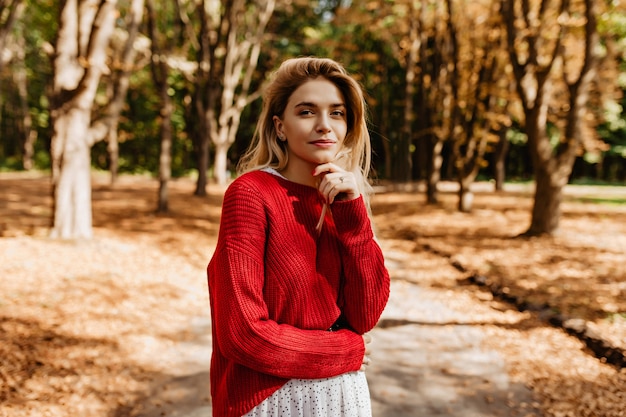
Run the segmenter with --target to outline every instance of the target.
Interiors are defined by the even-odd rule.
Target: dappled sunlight
[[[532,306],[550,308],[566,317],[573,316],[596,322],[603,333],[626,349],[626,333],[607,322],[612,320],[615,313],[626,313],[626,271],[623,267],[626,263],[626,206],[617,204],[592,204],[580,201],[585,194],[574,187],[568,187],[560,232],[552,237],[517,238],[529,224],[530,195],[515,189],[514,193],[477,193],[474,210],[470,213],[454,212],[454,194],[443,193],[439,207],[421,207],[418,196],[397,196],[386,194],[387,200],[374,206],[375,221],[383,238],[399,238],[411,241],[415,252],[426,251],[445,257],[451,262],[463,268],[465,274],[483,276],[491,284]],[[608,198],[619,199],[626,194],[624,189],[617,187],[601,188],[582,187],[597,196],[606,190]]]
[[[427,402],[434,408],[420,410],[424,415],[481,412],[492,404],[506,404],[503,416],[618,415],[626,390],[626,375],[596,358],[584,343],[545,322],[542,310],[520,310],[500,295],[585,320],[588,328],[616,346],[626,341],[626,281],[625,272],[626,206],[590,203],[582,193],[567,195],[560,234],[552,237],[518,238],[530,222],[531,191],[517,187],[501,193],[490,193],[488,184],[476,192],[474,211],[460,214],[456,209],[456,194],[442,191],[440,204],[427,207],[423,193],[385,192],[373,198],[374,226],[392,278],[391,300],[373,334],[373,360],[369,374],[374,410],[403,413]],[[0,201],[0,272],[4,277],[0,305],[0,328],[8,341],[0,345],[3,360],[0,414],[9,411],[12,417],[43,415],[159,415],[166,407],[209,406],[207,372],[211,346],[206,267],[216,244],[224,188],[208,187],[208,197],[193,197],[194,183],[190,178],[170,182],[169,214],[155,214],[158,181],[148,177],[121,177],[118,184],[110,187],[105,176],[95,176],[93,190],[94,238],[90,241],[56,241],[47,238],[52,207],[48,177],[2,178],[2,187],[9,197]],[[531,387],[537,401],[528,401],[524,387]],[[489,284],[501,292],[495,296]],[[477,277],[484,285],[475,285]]]

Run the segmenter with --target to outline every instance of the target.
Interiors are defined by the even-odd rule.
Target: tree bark
[[[459,183],[459,188],[458,197],[459,197],[458,204],[458,210],[463,213],[467,213],[471,212],[473,205],[474,195],[470,188],[470,186],[474,181],[461,180],[457,183]]]
[[[531,223],[524,235],[555,234],[559,228],[563,187],[567,184],[576,156],[582,145],[581,130],[585,114],[589,88],[598,62],[594,50],[598,43],[597,23],[594,0],[584,0],[585,23],[582,32],[584,52],[579,73],[573,76],[563,69],[568,69],[568,54],[562,40],[565,36],[566,26],[558,26],[551,43],[540,36],[542,30],[546,30],[547,24],[541,19],[549,8],[549,2],[544,0],[539,3],[540,19],[531,25],[525,16],[516,16],[515,0],[502,0],[502,12],[505,23],[510,58],[516,80],[516,86],[525,114],[525,126],[536,185]],[[561,93],[568,95],[566,102],[569,109],[566,116],[552,123],[556,128],[561,123],[559,143],[553,145],[549,137],[548,126],[549,117],[559,113],[553,101],[556,81],[566,86]],[[570,12],[568,2],[561,2],[556,12],[559,18],[566,18]],[[525,53],[518,55],[517,46],[524,44]],[[528,6],[527,0],[523,0],[523,6]]]
[[[414,103],[416,88],[416,75],[417,65],[421,43],[419,35],[419,21],[417,18],[417,12],[413,5],[411,8],[414,15],[410,25],[409,38],[410,45],[406,60],[404,114],[404,124],[399,142],[398,151],[396,155],[397,166],[396,179],[402,182],[410,182],[413,176],[411,147],[413,142],[413,133],[415,117]]]
[[[563,184],[560,182],[554,183],[551,174],[546,170],[541,169],[535,171],[536,180],[534,198],[532,210],[532,218],[530,226],[523,235],[528,236],[533,236],[545,234],[552,234],[558,231],[561,214],[561,207],[563,191]]]
[[[275,8],[275,0],[252,1],[244,0],[235,0],[227,3],[223,8],[215,7],[215,2],[199,2],[198,10],[201,20],[199,40],[200,48],[198,55],[199,70],[196,85],[204,91],[204,98],[197,101],[198,117],[204,119],[200,125],[206,128],[201,137],[198,149],[206,153],[198,159],[202,164],[208,157],[208,145],[203,142],[209,139],[215,147],[213,174],[216,183],[222,185],[226,183],[227,151],[235,141],[240,122],[241,113],[248,104],[260,96],[260,91],[250,93],[253,76],[257,66],[265,30]],[[199,166],[199,180],[207,168]],[[205,193],[198,184],[196,194]]]
[[[433,135],[428,138],[428,142],[429,154],[427,170],[426,193],[426,198],[427,204],[436,204],[439,202],[438,193],[438,185],[441,179],[441,168],[443,160],[441,153],[443,146],[443,141]]]
[[[504,189],[504,185],[506,178],[506,166],[505,164],[509,146],[509,142],[506,136],[508,130],[503,128],[497,133],[499,138],[495,148],[494,161],[494,171],[495,191],[501,191]]]
[[[25,42],[22,34],[17,41],[18,46],[17,51],[18,61],[14,67],[13,78],[17,87],[22,120],[21,132],[23,140],[22,153],[22,165],[25,170],[31,170],[34,166],[34,148],[37,137],[37,131],[32,128],[33,122],[28,101],[28,80],[25,61]]]
[[[51,115],[53,127],[53,133],[51,149],[52,161],[52,177],[54,188],[54,218],[51,237],[66,239],[92,238],[91,186],[90,169],[91,164],[90,151],[95,139],[95,134],[91,128],[91,114],[99,82],[106,65],[106,52],[114,27],[117,14],[116,1],[110,0],[106,2],[67,0],[62,8],[54,62],[54,85],[51,103]]]
[[[196,187],[194,193],[197,196],[207,196],[208,177],[207,173],[210,161],[210,137],[206,134],[202,134],[197,141],[199,145],[197,150],[198,154],[197,166],[198,172],[198,178],[196,182]]]
[[[146,5],[148,13],[148,23],[152,48],[152,56],[151,69],[154,82],[159,94],[161,104],[160,119],[160,145],[159,168],[159,184],[157,206],[157,213],[165,213],[169,211],[168,196],[168,186],[171,179],[171,160],[173,137],[172,119],[173,109],[172,101],[168,93],[170,86],[169,81],[169,67],[166,61],[166,56],[161,43],[167,42],[158,34],[157,23],[157,17],[154,5],[153,0],[146,0]]]
[[[227,164],[227,157],[229,146],[227,143],[221,143],[215,145],[214,166],[213,164],[214,172],[214,176],[218,184],[226,184]]]
[[[19,28],[20,33],[15,40],[11,40],[13,31],[21,17],[25,7],[24,0],[5,0],[0,2],[0,17],[2,17],[2,21],[0,25],[0,50],[2,53],[0,56],[0,73],[3,71],[4,65],[15,59],[17,69],[12,74],[18,89],[20,108],[22,116],[21,145],[22,143],[22,164],[24,169],[28,170],[32,168],[33,164],[34,139],[37,137],[31,134],[32,121],[27,101],[27,81],[25,63],[25,43],[23,35],[23,29]]]
[[[120,115],[126,102],[126,98],[130,83],[130,78],[137,53],[134,45],[139,33],[139,27],[143,18],[144,4],[144,0],[132,0],[131,6],[127,19],[127,37],[118,58],[119,65],[115,72],[111,80],[112,86],[112,97],[107,107],[106,112],[109,118],[107,138],[107,148],[109,156],[109,164],[110,180],[111,184],[115,184],[118,175],[119,165],[119,153],[118,130]]]
[[[85,128],[89,124],[90,111],[82,109],[75,109],[58,117],[54,124],[54,137],[65,139],[58,176],[55,182],[54,193],[54,227],[50,237],[65,239],[88,239],[92,237],[91,177],[90,171],[91,163],[90,151],[91,147],[89,143],[83,139]]]

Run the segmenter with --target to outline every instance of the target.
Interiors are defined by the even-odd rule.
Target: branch
[[[545,79],[551,71],[558,56],[561,52],[562,44],[562,40],[564,36],[564,29],[563,25],[560,25],[559,31],[554,48],[552,52],[552,56],[548,65],[544,67]],[[559,17],[566,13],[567,9],[569,6],[569,0],[562,0],[560,8],[558,14]],[[541,2],[542,6],[542,10],[545,3],[545,0]],[[546,81],[543,79],[541,85]],[[541,33],[541,27],[540,30]]]
[[[589,85],[596,73],[597,57],[593,51],[598,42],[597,22],[593,0],[584,0],[585,6],[585,39],[583,64],[578,77],[574,82],[568,83],[566,78],[570,100],[570,110],[567,117],[567,123],[564,135],[566,140],[559,144],[557,151],[558,158],[565,160],[571,157],[571,152],[576,152],[581,141],[581,131],[580,126],[582,122],[583,110],[587,104]]]
[[[6,19],[0,26],[0,50],[3,50],[7,41],[7,39],[16,21],[18,20],[22,13],[24,8],[23,5],[23,0],[12,0],[8,6],[4,6],[4,0],[0,9],[0,16],[4,15],[6,8],[10,8]]]
[[[597,57],[594,53],[594,48],[598,43],[597,21],[594,9],[594,0],[584,0],[585,6],[585,16],[586,20],[585,25],[585,37],[584,60],[579,76],[570,86],[570,92],[574,87],[577,91],[582,83],[583,83],[591,77],[597,61]]]
[[[107,72],[108,68],[106,64],[107,50],[115,25],[115,20],[118,15],[117,8],[117,0],[102,0],[98,8],[93,22],[87,50],[86,61],[87,66],[82,80],[79,85],[84,92],[88,92],[89,94],[78,94],[83,96],[85,100],[92,101],[99,83],[102,73]]]
[[[506,28],[506,39],[509,56],[516,82],[516,86],[523,108],[528,108],[529,104],[529,100],[525,93],[521,82],[524,76],[528,62],[524,63],[521,63],[517,54],[515,46],[515,21],[514,0],[502,0],[501,7],[501,12]]]
[[[185,39],[189,41],[193,49],[197,50],[200,46],[197,38],[196,38],[194,29],[189,17],[185,12],[181,4],[181,0],[175,0],[175,7],[177,11],[179,21],[183,27],[183,32],[186,34]]]

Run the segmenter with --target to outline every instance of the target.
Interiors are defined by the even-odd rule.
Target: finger
[[[336,173],[327,173],[324,177],[320,183],[319,190],[329,204],[333,202],[336,196],[340,193],[344,192],[348,192],[352,187],[347,179],[348,177],[347,173],[343,172]]]
[[[350,192],[356,187],[356,183],[354,179],[354,174],[350,172],[344,171],[340,171],[338,172],[328,173],[325,177],[326,183],[329,187],[329,194],[333,189],[337,190],[337,194],[341,192]]]
[[[363,341],[364,339],[365,351],[365,355],[367,356],[371,353],[371,349],[369,345],[371,343],[372,337],[367,333],[366,333],[362,335]]]
[[[317,176],[321,174],[325,174],[330,173],[342,171],[340,167],[332,163],[324,163],[326,164],[321,164],[315,167],[315,168],[312,173],[313,176]]]

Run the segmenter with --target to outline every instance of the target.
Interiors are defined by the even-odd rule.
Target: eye
[[[313,113],[313,111],[309,109],[305,109],[301,110],[298,114],[300,115],[304,115],[304,116],[308,115],[312,115]]]
[[[341,110],[335,110],[331,112],[331,115],[337,117],[344,117],[345,115],[345,111]]]

